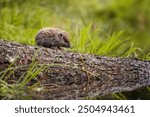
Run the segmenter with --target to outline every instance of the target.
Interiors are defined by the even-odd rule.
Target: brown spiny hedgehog
[[[68,36],[68,33],[58,28],[53,28],[45,27],[47,28],[42,28],[36,35],[35,40],[37,45],[40,46],[41,46],[49,48],[58,47],[56,48],[64,47],[69,48],[71,47],[70,44]]]

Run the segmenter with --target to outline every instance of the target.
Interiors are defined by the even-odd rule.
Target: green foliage
[[[135,47],[131,39],[127,38],[125,38],[123,30],[117,33],[112,33],[114,34],[110,35],[106,33],[102,30],[98,28],[93,28],[93,25],[91,24],[89,25],[87,25],[80,29],[76,29],[75,33],[72,35],[71,36],[73,49],[71,50],[75,51],[79,51],[78,52],[94,54],[105,56],[109,56],[116,57],[118,56],[123,57],[134,57],[144,59],[145,55],[141,49],[137,47]]]
[[[12,65],[16,62],[14,62],[11,64],[10,65],[6,70],[0,72],[0,97],[3,99],[31,99],[31,95],[37,90],[41,87],[38,82],[30,86],[27,86],[30,81],[34,79],[34,81],[37,75],[38,75],[48,67],[44,65],[42,65],[40,66],[36,64],[36,63],[33,59],[33,61],[30,65],[30,67],[29,67],[27,72],[23,74],[22,75],[18,80],[13,83],[7,83],[8,78],[12,77],[12,76],[16,69],[18,69],[19,67],[15,67]],[[19,66],[21,67],[19,68],[23,67],[24,66]]]
[[[114,93],[111,95],[115,98],[113,99],[122,100],[126,100],[126,97],[121,93],[114,94],[116,93]]]

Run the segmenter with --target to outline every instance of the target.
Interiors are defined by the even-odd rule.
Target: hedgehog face
[[[58,38],[59,38],[61,42],[61,46],[64,47],[70,48],[70,44],[67,33],[63,32],[62,32],[58,34]]]

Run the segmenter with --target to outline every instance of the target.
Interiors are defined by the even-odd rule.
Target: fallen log
[[[46,90],[39,96],[34,99],[84,99],[88,97],[101,96],[108,94],[117,92],[130,91],[146,86],[150,85],[150,61],[143,61],[135,59],[125,58],[117,58],[103,57],[95,55],[77,53],[64,50],[57,50],[41,47],[26,45],[21,44],[13,42],[9,42],[1,39],[0,42],[0,73],[6,69],[7,69],[10,64],[15,60],[14,66],[21,66],[16,68],[13,75],[8,80],[18,80],[22,74],[26,72],[33,59],[35,60],[37,65],[43,65],[41,64],[49,65],[47,69],[41,72],[36,78],[40,79],[40,83],[44,86]]]

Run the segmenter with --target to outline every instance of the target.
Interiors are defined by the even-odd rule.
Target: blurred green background
[[[56,27],[64,29],[70,33],[70,39],[73,46],[73,50],[101,55],[112,56],[132,56],[141,58],[145,58],[145,54],[149,56],[150,44],[150,6],[150,0],[89,0],[91,1],[83,0],[0,0],[0,38],[1,38],[27,44],[35,45],[34,39],[35,35],[40,28],[45,27]],[[149,57],[146,58],[149,59]]]
[[[56,27],[61,28],[69,32],[72,49],[70,50],[85,53],[95,54],[103,56],[122,57],[130,57],[139,58],[145,60],[150,60],[150,0],[0,0],[0,38],[25,44],[35,45],[34,39],[36,34],[38,30],[44,27]],[[144,88],[140,96],[138,96],[139,92],[134,93],[132,92],[125,97],[122,93],[115,94],[111,95],[117,99],[148,99],[150,96],[149,92],[150,88]],[[135,98],[130,94],[136,95],[136,98]]]

